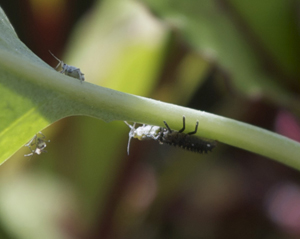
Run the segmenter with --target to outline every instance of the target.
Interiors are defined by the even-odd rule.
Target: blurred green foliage
[[[108,124],[92,118],[82,117],[69,117],[53,124],[43,132],[51,141],[47,146],[48,153],[34,156],[30,161],[23,157],[29,150],[24,147],[0,168],[0,220],[4,238],[53,238],[224,238],[258,238],[265,237],[288,238],[293,234],[299,236],[299,232],[287,224],[289,218],[282,222],[274,220],[275,210],[271,211],[267,208],[272,198],[271,190],[287,181],[294,182],[299,189],[299,173],[258,156],[220,145],[217,151],[208,155],[198,155],[159,145],[155,142],[132,142],[130,157],[126,155],[128,127],[122,122],[112,122]],[[283,124],[290,125],[300,117],[299,104],[299,28],[297,24],[295,9],[299,9],[299,4],[295,1],[276,0],[271,2],[222,0],[223,1],[167,0],[136,1],[104,0],[93,3],[76,24],[65,47],[66,56],[58,58],[71,65],[79,66],[89,82],[124,92],[140,95],[216,113],[277,131],[276,125],[282,112],[292,117]],[[31,1],[26,13],[41,17],[29,25],[24,25],[27,39],[46,37],[61,39],[61,45],[66,37],[65,24],[74,20],[70,15],[75,10],[76,4],[69,8],[65,1],[61,0],[52,10],[53,17],[47,20],[50,27],[43,32],[34,32],[34,27],[41,29],[45,19],[30,9],[36,3]],[[48,49],[54,52],[55,46],[46,41],[39,44],[43,46],[42,58],[52,60],[48,55]],[[36,116],[28,113],[27,127],[35,123]],[[283,129],[282,134],[292,138],[290,131]],[[294,132],[299,132],[299,124],[295,123]],[[36,43],[28,48],[38,51]],[[22,137],[16,134],[16,145]],[[23,104],[27,100],[19,96]],[[57,26],[56,19],[62,20]],[[77,9],[81,10],[77,0]]]

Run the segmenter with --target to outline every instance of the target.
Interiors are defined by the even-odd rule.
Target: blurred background
[[[77,238],[240,238],[300,238],[300,173],[279,163],[243,150],[219,143],[212,153],[201,155],[149,141],[132,140],[129,157],[126,152],[129,128],[122,122],[106,123],[97,119],[80,116],[62,119],[42,131],[49,140],[46,153],[28,158],[29,149],[23,146],[13,157],[0,167],[0,238],[54,238],[58,239]],[[300,66],[300,2],[295,0],[251,1],[227,0],[84,0],[11,0],[1,2],[1,6],[7,15],[21,40],[37,55],[54,68],[58,62],[49,54],[48,49],[66,63],[80,68],[88,82],[121,91],[210,112],[261,127],[300,141]]]

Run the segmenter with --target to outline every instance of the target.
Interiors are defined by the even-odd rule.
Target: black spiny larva
[[[185,133],[182,132],[185,130],[185,116],[183,116],[183,127],[180,131],[171,130],[165,120],[164,123],[166,127],[161,131],[160,136],[158,140],[162,145],[164,143],[185,149],[193,152],[202,153],[207,153],[208,151],[212,151],[213,148],[216,147],[216,141],[209,140],[195,136],[194,134],[197,132],[198,128],[199,121],[196,122],[195,130],[193,132]]]
[[[136,122],[132,126],[125,122],[130,128],[128,146],[127,151],[129,155],[129,150],[130,142],[131,138],[136,138],[140,140],[147,140],[151,139],[156,140],[161,144],[167,144],[182,148],[193,152],[206,153],[216,147],[216,141],[201,138],[194,135],[197,131],[199,122],[197,121],[194,132],[184,133],[183,132],[185,129],[185,116],[183,116],[183,127],[180,131],[172,130],[165,121],[163,121],[166,127],[167,128],[157,126],[145,125],[145,124],[135,129]]]

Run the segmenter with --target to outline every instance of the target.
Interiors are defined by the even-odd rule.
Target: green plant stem
[[[300,144],[287,138],[263,129],[230,119],[201,111],[138,96],[128,94],[105,88],[85,82],[81,83],[79,80],[68,77],[61,74],[48,67],[42,67],[34,63],[25,64],[23,61],[8,53],[2,53],[7,56],[4,62],[2,57],[0,60],[1,67],[8,72],[18,75],[24,79],[23,84],[31,84],[39,87],[41,92],[48,92],[47,96],[52,93],[55,99],[47,100],[47,106],[36,103],[36,110],[43,108],[51,108],[50,114],[40,111],[48,120],[47,122],[51,123],[64,117],[72,115],[84,115],[101,119],[107,122],[115,120],[128,121],[163,126],[163,120],[167,121],[171,128],[178,129],[182,127],[182,115],[186,116],[186,131],[192,131],[197,120],[199,120],[199,127],[197,135],[207,138],[218,140],[220,142],[256,153],[270,158],[300,170]],[[23,83],[21,81],[4,82],[6,86],[12,89]],[[32,96],[25,91],[18,92],[29,98]],[[45,94],[41,94],[41,98]]]

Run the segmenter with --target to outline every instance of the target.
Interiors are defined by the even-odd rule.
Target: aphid
[[[80,71],[80,69],[73,66],[68,65],[64,63],[64,62],[60,60],[49,50],[50,54],[57,60],[59,61],[58,65],[54,68],[57,69],[60,65],[62,69],[60,72],[61,73],[66,75],[80,80],[81,82],[85,80],[84,74]]]
[[[129,156],[129,151],[131,138],[136,138],[140,140],[149,140],[151,139],[158,140],[158,139],[160,135],[161,127],[157,126],[146,125],[144,124],[141,126],[137,128],[135,128],[136,123],[135,123],[132,125],[129,124],[125,121],[124,121],[130,128],[128,144],[127,151],[127,152]]]
[[[24,155],[25,157],[30,156],[34,156],[32,155],[37,154],[39,155],[44,152],[48,152],[45,149],[47,145],[46,146],[46,142],[50,142],[50,140],[45,140],[45,135],[40,132],[38,133],[42,136],[40,137],[39,138],[37,133],[27,144],[23,145],[27,147],[30,149],[31,153]],[[32,149],[33,145],[36,148]]]
[[[198,128],[199,121],[197,121],[194,132],[184,133],[183,132],[185,129],[185,116],[183,116],[183,127],[180,131],[171,130],[166,121],[163,121],[166,127],[167,128],[157,126],[145,125],[135,128],[136,123],[129,125],[125,120],[125,122],[131,129],[129,133],[129,139],[128,143],[127,152],[129,155],[129,150],[131,138],[136,138],[140,140],[144,140],[151,139],[157,140],[161,144],[165,143],[170,145],[177,146],[190,151],[201,153],[211,151],[216,145],[216,141],[204,139],[193,135],[197,132]]]

